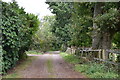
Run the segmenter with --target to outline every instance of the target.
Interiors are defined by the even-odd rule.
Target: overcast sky
[[[50,7],[44,2],[47,0],[14,0],[18,2],[19,6],[25,8],[25,11],[29,13],[33,13],[37,15],[39,14],[39,18],[43,18],[41,17],[48,15],[53,15],[50,11],[50,10],[46,8]],[[1,0],[7,2],[11,2],[11,0]]]

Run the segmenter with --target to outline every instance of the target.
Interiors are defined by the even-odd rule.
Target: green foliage
[[[97,17],[95,20],[95,21],[99,26],[101,30],[112,29],[118,29],[116,28],[119,22],[119,20],[118,16],[120,16],[119,11],[115,8],[111,8],[113,9],[109,9],[108,12],[98,16]]]
[[[71,7],[73,6],[69,5],[73,3],[61,3],[63,2],[59,3],[51,2],[47,2],[48,5],[49,3],[49,8],[51,9],[53,14],[56,14],[56,23],[55,21],[53,28],[52,26],[52,31],[55,35],[57,39],[59,39],[60,44],[61,42],[60,47],[62,44],[66,44],[67,42],[68,40],[69,42],[70,38],[69,30],[68,26],[65,25],[68,25],[70,22],[71,14],[72,12]]]
[[[119,75],[115,72],[111,70],[112,71],[108,71],[111,69],[107,69],[104,65],[105,64],[90,63],[92,64],[83,64],[79,65],[81,64],[75,65],[75,70],[81,72],[91,78],[117,78],[118,76]]]
[[[117,78],[118,76],[118,74],[110,72],[111,73],[107,72],[109,73],[103,73],[95,72],[97,73],[93,73],[93,74],[89,76],[92,78]]]
[[[51,31],[54,23],[55,21],[55,16],[46,16],[41,20],[41,24],[38,31],[36,32],[33,38],[33,40],[34,44],[32,45],[31,46],[32,50],[33,48],[36,49],[37,49],[41,51],[47,51],[54,50],[58,50],[59,46],[59,42],[58,44],[59,39],[58,41],[57,39]]]
[[[84,62],[84,60],[78,58],[78,57],[71,54],[65,53],[61,52],[63,53],[60,53],[60,54],[65,60],[66,61],[75,65],[74,68],[75,70],[84,74],[90,78],[116,78],[120,75],[118,75],[116,70],[113,68],[109,68],[104,64],[93,63],[91,62],[92,63]]]
[[[6,73],[8,69],[9,69],[15,66],[16,62],[21,59],[23,54],[26,51],[24,50],[28,50],[31,43],[31,39],[33,34],[34,34],[37,29],[37,28],[39,25],[39,21],[37,17],[38,16],[36,16],[32,14],[27,14],[24,10],[23,8],[19,8],[18,4],[16,2],[10,3],[2,2],[2,27],[1,25],[2,33],[2,43],[3,53],[2,58],[3,56],[2,63],[3,61],[2,70],[2,74]]]
[[[84,65],[75,65],[75,70],[81,72],[82,73],[86,71],[89,67],[90,66]]]
[[[62,44],[68,46],[90,46],[91,44],[91,40],[89,27],[93,26],[92,25],[92,18],[91,20],[92,15],[92,11],[90,10],[91,4],[87,3],[65,3],[63,2],[59,3],[49,2],[51,3],[47,3],[49,4],[49,8],[52,9],[52,13],[55,14],[56,14],[56,23],[55,21],[53,28],[52,26],[52,31],[55,35],[61,42],[61,46],[62,48]],[[84,12],[83,10],[84,8]]]
[[[73,10],[71,18],[72,24],[71,22],[70,30],[71,40],[67,43],[70,45],[79,47],[84,46],[89,47],[87,46],[91,46],[91,36],[90,32],[91,32],[90,28],[92,25],[92,16],[91,5],[92,7],[91,3],[74,3],[73,6]]]
[[[95,37],[96,39],[98,38],[102,39],[98,41],[100,42],[97,42],[93,43],[93,45],[97,43],[101,43],[99,44],[99,48],[105,48],[109,49],[113,47],[112,46],[115,48],[114,41],[113,44],[111,47],[112,41],[112,40],[115,34],[120,31],[120,26],[119,28],[120,22],[120,9],[119,2],[115,3],[103,3],[101,9],[102,7],[102,9],[101,13],[96,16],[93,21],[94,21],[95,25],[97,25],[96,29],[94,29],[94,32],[95,33],[95,31],[98,32],[99,35],[95,34],[94,35],[98,35]],[[97,9],[95,13],[99,12]],[[107,41],[103,41],[107,39],[108,39]],[[115,47],[118,48],[120,47]],[[107,35],[104,35],[105,34]],[[105,44],[107,45],[104,45]],[[97,49],[97,46],[96,47]]]
[[[102,13],[99,15],[95,17],[92,16],[96,13],[98,13],[96,12],[94,13],[95,4],[98,4],[96,3],[79,3],[73,2],[75,3],[57,2],[59,3],[51,2],[47,2],[48,5],[49,3],[49,7],[52,13],[55,14],[56,14],[56,23],[55,21],[53,28],[52,26],[52,31],[55,35],[60,41],[60,45],[61,47],[63,43],[64,44],[67,46],[74,46],[81,47],[85,46],[86,47],[90,47],[91,45],[96,43],[92,43],[92,38],[94,38],[95,32],[91,32],[94,31],[100,31],[98,32],[102,35],[98,36],[101,37],[101,41],[97,42],[99,43],[101,42],[103,43],[104,41],[103,37],[105,37],[104,33],[110,33],[110,38],[111,40],[112,39],[115,33],[120,31],[119,25],[120,21],[120,17],[119,10],[120,12],[119,6],[120,8],[119,3],[103,3],[102,9]],[[99,27],[95,29],[93,27],[93,23],[94,23]],[[103,45],[103,44],[99,44],[99,46]],[[99,10],[97,10],[98,11],[99,13]],[[110,45],[105,45],[108,46]]]
[[[63,52],[65,52],[67,49],[67,45],[63,44],[62,43],[60,51],[61,50]]]
[[[120,49],[120,32],[118,32],[114,35],[113,40],[113,48],[117,48]]]

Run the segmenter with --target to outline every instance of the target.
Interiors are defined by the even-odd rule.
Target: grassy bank
[[[95,63],[90,62],[92,63],[88,62],[90,63],[84,61],[84,60],[78,58],[78,57],[71,54],[64,53],[60,53],[61,55],[65,60],[66,61],[75,65],[74,68],[76,71],[80,72],[90,78],[117,78],[118,76],[117,71],[113,68],[109,68],[106,66],[104,65],[106,64],[100,64],[93,62]]]

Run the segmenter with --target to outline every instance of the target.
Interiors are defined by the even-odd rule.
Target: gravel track
[[[37,59],[34,61],[33,61],[31,65],[23,71],[21,71],[21,73],[24,79],[25,78],[85,78],[85,76],[84,76],[80,73],[77,72],[72,69],[72,65],[65,62],[59,54],[51,54],[45,53],[47,54],[39,55],[28,55],[31,56],[37,56]]]

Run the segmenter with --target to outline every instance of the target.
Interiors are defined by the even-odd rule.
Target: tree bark
[[[105,49],[103,50],[110,49],[111,48],[112,38],[114,35],[114,31],[111,30],[113,29],[109,29],[101,30],[98,25],[94,22],[93,23],[93,30],[92,43],[92,48],[95,49]],[[96,3],[94,9],[94,17],[95,19],[98,15],[102,14],[102,6],[105,4],[101,3]],[[105,57],[104,55],[105,59],[108,59],[108,53],[106,52],[104,53]],[[99,57],[99,54],[95,54],[92,56]]]
[[[110,30],[103,32],[102,34],[101,43],[101,47],[99,48],[104,49],[110,49],[112,45],[112,39],[115,33],[114,31],[108,31]]]
[[[100,40],[102,36],[100,31],[98,30],[99,28],[95,22],[93,22],[93,29],[92,42],[92,47],[93,49],[97,49],[98,48],[100,44]],[[102,8],[101,8],[103,5],[103,3],[96,3],[94,7],[94,18],[95,18],[100,14],[102,14]]]
[[[110,29],[100,30],[99,26],[94,22],[93,23],[93,29],[92,42],[92,48],[95,49],[110,49],[111,47],[112,39],[114,35],[115,31],[112,29]],[[95,19],[98,15],[102,14],[102,6],[105,4],[103,3],[96,3],[94,9],[94,17]]]

